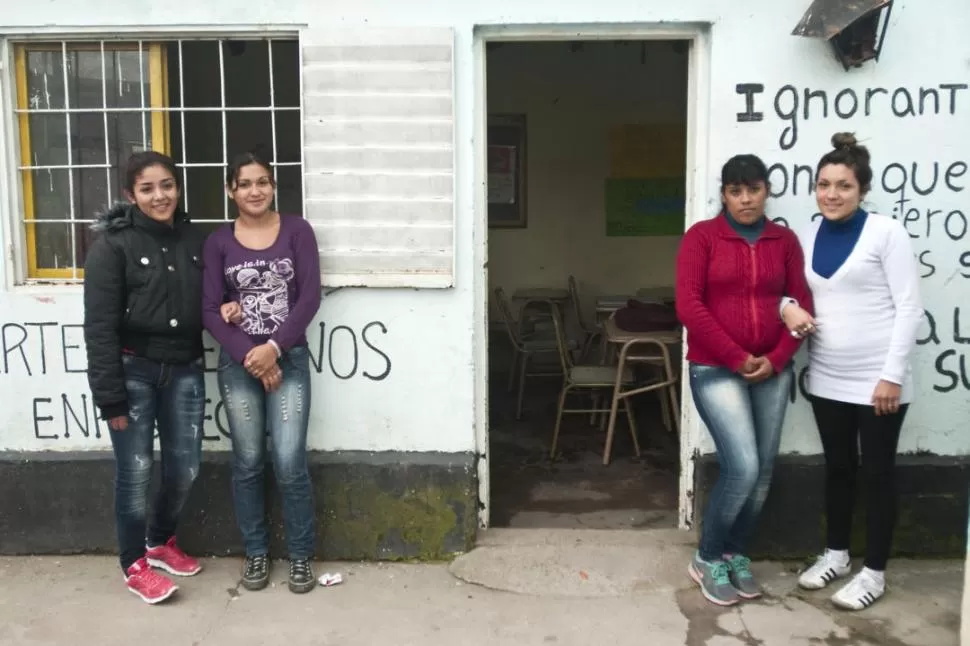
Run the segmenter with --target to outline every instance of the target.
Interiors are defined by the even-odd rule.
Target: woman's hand
[[[254,377],[261,379],[269,374],[271,370],[277,366],[277,362],[278,356],[275,347],[269,343],[264,343],[253,348],[248,352],[244,360],[243,364],[246,370]]]
[[[792,335],[798,338],[802,338],[816,331],[817,324],[814,318],[805,310],[794,303],[790,303],[782,309],[782,319]]]
[[[111,429],[115,431],[125,431],[128,426],[128,415],[123,415],[121,416],[115,417],[108,420],[108,424]]]
[[[225,323],[239,325],[242,321],[242,310],[239,303],[233,301],[231,302],[225,303],[220,306],[220,314]]]
[[[765,357],[760,356],[758,357],[750,357],[751,365],[747,371],[743,370],[745,366],[748,366],[748,362],[742,367],[741,376],[751,383],[756,383],[764,380],[770,377],[774,374],[774,369],[770,361]]]
[[[872,403],[875,409],[875,415],[884,415],[898,412],[900,406],[901,386],[897,384],[884,380],[880,380],[875,389],[872,398]]]
[[[280,387],[282,380],[282,372],[278,365],[266,375],[260,379],[266,392],[273,392]]]

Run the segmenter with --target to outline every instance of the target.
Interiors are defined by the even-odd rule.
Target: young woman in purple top
[[[318,245],[311,226],[300,216],[283,215],[271,209],[276,189],[271,166],[252,152],[236,156],[228,168],[226,190],[238,207],[239,217],[213,233],[206,241],[203,253],[203,324],[221,346],[218,368],[218,381],[228,419],[233,449],[233,492],[237,518],[247,554],[241,583],[249,590],[263,589],[269,581],[268,534],[264,496],[265,435],[267,428],[272,442],[273,470],[282,495],[282,507],[289,560],[289,589],[296,593],[309,592],[316,583],[311,564],[315,540],[314,506],[306,452],[310,394],[310,373],[306,331],[321,303],[321,288]]]

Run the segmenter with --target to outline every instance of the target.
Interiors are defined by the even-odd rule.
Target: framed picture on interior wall
[[[488,122],[487,145],[487,186],[488,218],[489,228],[527,228],[526,183],[526,115],[489,115]]]

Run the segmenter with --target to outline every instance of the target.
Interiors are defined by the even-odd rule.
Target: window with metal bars
[[[224,191],[224,169],[234,153],[258,148],[274,165],[278,187],[276,209],[287,213],[302,214],[302,150],[300,137],[301,105],[299,49],[297,39],[274,38],[245,40],[220,39],[155,41],[70,41],[18,44],[15,49],[16,75],[16,105],[20,153],[19,174],[22,188],[27,280],[83,280],[84,256],[93,238],[89,227],[98,211],[123,198],[125,162],[131,153],[150,148],[173,156],[182,176],[182,204],[193,220],[212,230],[234,216],[234,206]]]

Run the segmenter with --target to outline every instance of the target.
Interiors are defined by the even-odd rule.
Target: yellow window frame
[[[169,106],[167,51],[162,43],[150,43],[143,47],[149,61],[149,103],[148,108],[151,120],[151,149],[170,155],[170,113],[166,110]],[[24,217],[28,279],[74,279],[83,278],[83,267],[63,268],[39,267],[37,260],[37,237],[35,217],[33,184],[31,170],[22,170],[20,174]],[[27,80],[27,52],[32,51],[61,51],[61,44],[44,43],[40,44],[22,44],[15,47],[16,98],[18,114],[20,156],[20,167],[31,167],[31,143]],[[67,51],[88,51],[101,49],[101,43],[67,43]],[[137,45],[104,43],[104,52],[137,50]]]

